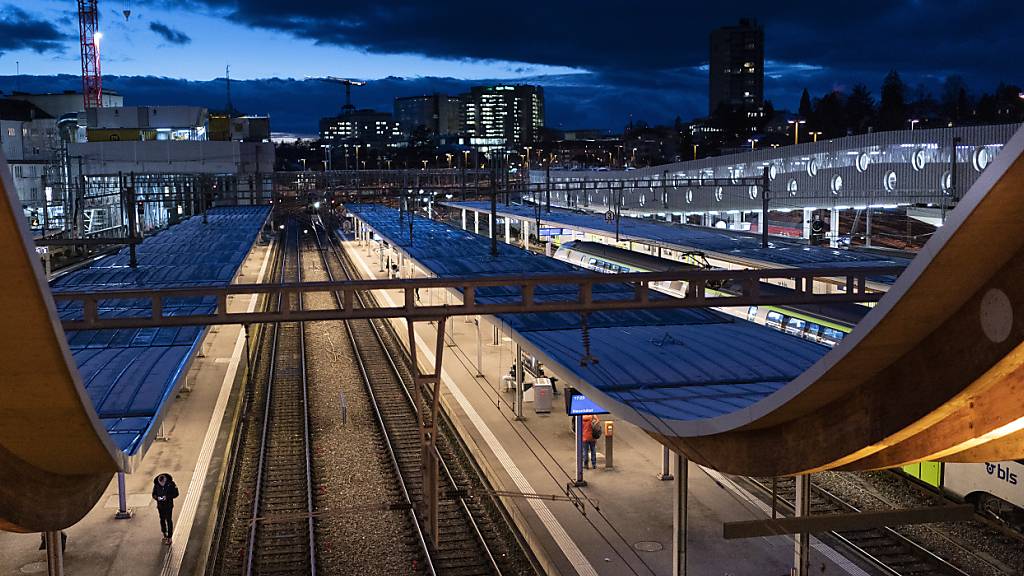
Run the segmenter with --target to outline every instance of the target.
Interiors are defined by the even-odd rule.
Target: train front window
[[[774,311],[769,311],[766,317],[766,324],[777,327],[781,327],[784,318],[782,314],[778,312]]]

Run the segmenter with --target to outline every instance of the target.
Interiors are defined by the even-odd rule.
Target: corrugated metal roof
[[[175,387],[204,332],[200,327],[68,331],[66,337],[88,394],[100,419],[117,446],[128,455],[135,455],[147,434],[158,421],[166,400]],[[163,288],[202,285],[223,285],[231,281],[249,250],[269,211],[269,207],[233,207],[212,209],[205,225],[200,218],[192,218],[146,239],[137,247],[138,267],[130,268],[127,248],[97,261],[89,267],[62,277],[51,286],[54,292]],[[167,300],[164,306],[164,315],[213,313],[216,301],[208,297]],[[115,316],[141,316],[151,314],[151,304],[144,300],[107,300],[101,304],[101,314]],[[81,317],[81,305],[64,301],[57,307],[61,319]]]
[[[760,238],[750,234],[690,225],[661,222],[645,219],[621,217],[618,235],[624,240],[644,241],[664,246],[718,253],[743,259],[800,268],[808,267],[905,266],[909,264],[908,259],[855,250],[842,250],[803,244],[778,237],[770,237],[770,248],[762,248]],[[571,227],[584,228],[615,235],[615,223],[606,221],[602,215],[576,212],[553,208],[550,213],[542,211],[540,220]],[[524,218],[532,222],[538,217],[533,206],[499,206],[498,215],[507,214],[517,219]],[[452,202],[443,204],[458,208],[463,207],[486,212],[490,209],[488,202]],[[872,279],[891,284],[896,277],[886,276]]]
[[[681,309],[673,310],[606,312],[589,314],[591,352],[600,362],[581,367],[583,351],[579,314],[552,314],[500,315],[500,319],[535,347],[605,395],[653,417],[688,420],[718,416],[742,409],[769,395],[804,371],[829,350],[825,347],[726,315],[711,309]],[[499,257],[490,257],[490,239],[417,217],[414,222],[413,243],[409,242],[407,221],[400,224],[396,210],[374,205],[355,205],[347,208],[439,277],[462,275],[533,274],[573,274],[581,272],[569,264],[499,243]],[[516,288],[479,289],[477,301],[497,301],[520,298]],[[535,301],[576,298],[576,291],[567,284],[563,290],[536,290]],[[631,286],[610,281],[595,288],[595,296],[632,293]]]

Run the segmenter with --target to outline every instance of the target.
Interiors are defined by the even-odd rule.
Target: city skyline
[[[877,94],[884,74],[896,68],[912,89],[920,84],[935,93],[946,75],[962,75],[976,95],[1017,78],[1005,77],[1004,59],[989,54],[1024,55],[1006,29],[1024,9],[1011,2],[962,3],[952,10],[925,6],[919,2],[868,3],[856,11],[823,10],[802,2],[763,14],[763,6],[742,2],[724,9],[665,6],[651,11],[669,18],[645,17],[600,7],[570,18],[569,6],[555,5],[532,26],[481,32],[477,24],[487,16],[431,5],[433,11],[450,16],[443,26],[427,25],[439,16],[410,2],[389,9],[363,12],[363,7],[312,1],[278,14],[279,7],[244,1],[198,0],[182,3],[152,1],[102,2],[103,70],[108,86],[121,90],[135,104],[168,103],[148,100],[147,86],[159,80],[167,99],[177,96],[189,103],[216,106],[223,100],[214,87],[229,63],[241,103],[247,99],[244,81],[253,82],[248,109],[283,119],[274,125],[283,130],[313,133],[318,116],[334,113],[340,99],[336,90],[326,84],[305,98],[311,116],[304,121],[289,116],[276,97],[259,98],[264,91],[310,76],[339,75],[379,81],[354,92],[357,106],[389,109],[393,97],[463,90],[474,84],[518,82],[542,85],[547,91],[551,127],[620,129],[632,119],[658,124],[705,115],[708,78],[707,38],[713,28],[733,24],[742,16],[754,17],[766,28],[765,97],[779,108],[795,109],[804,86],[814,95],[863,83]],[[39,0],[26,8],[0,2],[0,90],[77,88],[56,74],[78,75],[77,23],[72,2]],[[975,21],[978,32],[969,38],[952,34],[964,19]],[[610,44],[600,39],[611,26],[620,40]],[[126,23],[119,10],[129,5],[133,12]],[[537,7],[524,7],[523,17],[536,16]],[[672,20],[686,16],[683,30]],[[420,23],[414,29],[402,23],[408,19]]]

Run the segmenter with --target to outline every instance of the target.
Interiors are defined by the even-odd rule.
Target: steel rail
[[[424,554],[427,569],[430,574],[436,576],[437,574],[430,551],[420,520],[415,511],[413,503],[401,471],[392,436],[389,432],[373,387],[369,373],[350,324],[345,322],[346,334],[352,347],[355,359],[365,386],[376,419],[382,433],[391,463],[404,503],[408,506],[407,510],[416,534],[416,538]],[[327,276],[333,279],[333,274],[327,260],[327,255],[320,249],[321,256]],[[397,375],[393,361],[385,348],[385,355]],[[331,292],[339,306],[343,305],[337,292]],[[319,234],[316,242],[320,244]]]
[[[272,343],[273,354],[269,366],[269,371],[264,401],[265,402],[253,503],[253,510],[246,555],[245,575],[252,576],[255,572],[255,557],[258,550],[258,533],[259,520],[262,516],[262,497],[264,490],[264,471],[267,465],[267,452],[273,404],[272,394],[276,372],[276,363],[280,340],[280,323],[275,325]],[[300,374],[302,393],[302,406],[304,437],[306,512],[310,570],[311,576],[316,576],[317,572],[312,483],[312,468],[311,464],[308,391],[303,328],[300,322],[298,330],[298,350],[300,357]],[[297,240],[295,248],[295,259],[296,273],[301,281],[301,245]],[[288,243],[286,239],[282,252],[281,273],[282,279],[287,273]],[[281,292],[278,302],[280,308],[287,295]],[[302,295],[298,294],[297,303],[301,310],[302,304]]]
[[[422,406],[417,406],[401,373],[393,356],[388,349],[378,327],[371,320],[369,324],[381,346],[390,368],[395,377],[400,384],[405,397],[414,412],[418,414]],[[500,576],[502,571],[495,558],[471,511],[465,498],[461,495],[457,498],[465,517],[481,546],[487,555],[490,564],[495,573]],[[447,463],[435,444],[433,449],[437,457],[440,467],[452,488],[458,485]],[[341,266],[351,276],[350,267],[329,234],[328,240],[332,252]],[[371,307],[364,300],[361,294],[358,299],[362,307]],[[439,430],[438,423],[434,423],[435,430]],[[411,347],[416,343],[410,343]]]
[[[876,529],[899,545],[908,548],[921,555],[928,561],[957,576],[969,576],[967,573],[923,546],[887,526]],[[876,567],[893,576],[904,576],[905,574],[856,543],[855,539],[838,531],[832,531],[828,533]],[[825,489],[812,483],[812,490],[835,507],[848,512],[861,512],[858,508]],[[746,479],[765,494],[771,494],[772,489],[753,477]],[[793,503],[780,495],[778,499],[787,509],[794,509]]]

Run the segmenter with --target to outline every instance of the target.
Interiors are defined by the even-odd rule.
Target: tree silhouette
[[[878,114],[878,125],[881,130],[898,130],[903,128],[907,119],[906,98],[906,89],[905,85],[897,72],[893,69],[885,78],[882,85],[881,98]]]
[[[812,115],[813,110],[810,96],[807,88],[804,88],[801,97],[798,110],[798,115],[805,119],[809,119]]]
[[[869,89],[863,84],[857,84],[853,88],[851,93],[846,102],[846,115],[847,125],[850,131],[860,134],[868,132],[874,124],[875,118],[875,103]]]

